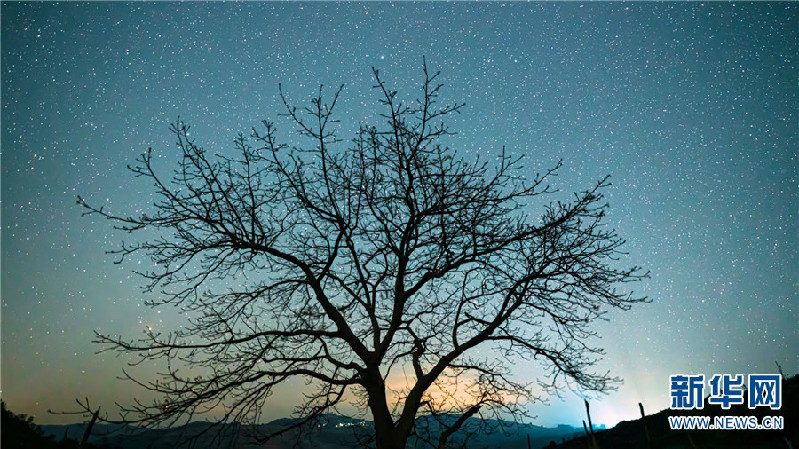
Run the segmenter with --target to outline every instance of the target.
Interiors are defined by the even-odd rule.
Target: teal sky
[[[281,123],[278,82],[295,103],[306,103],[321,85],[345,85],[339,112],[344,136],[377,110],[370,67],[377,67],[399,94],[415,97],[423,59],[442,72],[443,98],[467,104],[448,124],[459,133],[446,143],[468,157],[497,154],[503,145],[513,154],[525,154],[530,174],[565,160],[555,186],[566,192],[583,190],[608,173],[612,177],[610,222],[627,241],[628,262],[650,269],[652,278],[634,287],[653,301],[596,325],[607,354],[602,366],[625,379],[624,386],[591,405],[594,422],[611,424],[638,416],[637,402],[653,412],[668,407],[667,379],[670,374],[773,373],[779,361],[787,375],[799,372],[797,293],[799,266],[799,191],[797,183],[799,45],[798,4],[785,2],[743,3],[395,3],[33,3],[3,2],[2,7],[2,398],[14,412],[34,415],[39,423],[71,421],[45,411],[73,409],[75,398],[87,397],[105,409],[143,395],[130,384],[115,379],[128,361],[91,344],[94,329],[136,337],[147,326],[166,331],[180,326],[182,317],[172,309],[148,310],[134,270],[150,261],[136,258],[118,266],[103,252],[116,248],[124,237],[95,217],[82,217],[75,195],[124,214],[149,209],[152,190],[124,168],[149,146],[156,148],[167,171],[177,154],[168,124],[179,116],[193,126],[193,134],[207,150],[232,151],[232,138],[267,118]],[[579,423],[584,413],[579,398],[567,392],[549,408],[534,406],[538,424]],[[283,417],[292,409],[292,394],[277,395],[271,418]],[[519,365],[518,376],[536,376],[533,361]],[[158,367],[146,366],[137,371],[144,376]]]

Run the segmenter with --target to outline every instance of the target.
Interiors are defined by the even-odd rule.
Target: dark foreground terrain
[[[782,384],[782,409],[773,411],[767,408],[748,409],[746,405],[735,406],[726,411],[717,406],[705,405],[704,410],[682,411],[665,410],[638,420],[621,422],[612,429],[595,431],[593,438],[586,436],[584,430],[564,425],[553,428],[508,422],[491,422],[487,429],[480,429],[478,420],[472,420],[465,426],[476,432],[463,447],[470,449],[534,449],[547,448],[570,449],[782,449],[799,448],[799,377],[795,376]],[[85,448],[108,449],[175,449],[179,442],[193,436],[193,447],[202,449],[216,447],[243,449],[255,448],[282,449],[345,449],[362,447],[371,432],[371,422],[335,415],[326,415],[317,425],[302,432],[291,432],[262,444],[254,444],[241,435],[253,430],[268,432],[283,426],[289,421],[281,419],[260,426],[256,429],[230,425],[204,433],[210,423],[197,422],[175,429],[155,429],[143,430],[128,426],[104,424],[95,424]],[[1,433],[3,449],[32,448],[79,448],[86,424],[36,426],[31,418],[11,412],[3,406]],[[759,422],[763,416],[782,416],[784,421],[784,430],[673,430],[669,429],[668,416],[683,416],[756,416]],[[437,433],[437,423],[432,419],[420,418],[419,429],[429,429],[432,435]],[[415,441],[415,447],[426,447],[419,441]]]
[[[688,411],[665,410],[638,420],[621,422],[611,429],[595,432],[596,446],[584,432],[582,436],[549,447],[560,449],[740,449],[784,449],[799,448],[799,376],[795,376],[782,383],[782,407],[778,410],[760,407],[751,410],[745,405],[733,406],[728,410],[724,410],[719,406],[705,404],[704,409]],[[763,416],[780,416],[784,418],[784,429],[780,430],[671,430],[668,421],[669,416],[725,416],[756,416],[759,423]]]

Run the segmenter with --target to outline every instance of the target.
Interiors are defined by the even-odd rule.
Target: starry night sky
[[[86,397],[107,410],[142,393],[116,378],[128,361],[91,344],[94,329],[135,338],[147,326],[168,332],[184,320],[174,309],[151,310],[143,306],[142,282],[132,271],[151,262],[140,256],[118,266],[104,252],[118,247],[124,237],[101,219],[81,216],[75,195],[124,215],[149,210],[152,188],[125,170],[137,155],[152,145],[163,170],[173,169],[178,150],[167,126],[179,116],[192,126],[192,134],[208,151],[229,152],[234,136],[269,118],[288,131],[278,93],[278,82],[294,104],[305,105],[321,85],[345,85],[339,111],[343,137],[377,112],[370,67],[379,68],[389,84],[407,98],[417,98],[423,55],[445,84],[441,98],[467,104],[448,124],[457,134],[445,142],[467,157],[496,154],[504,144],[510,154],[524,154],[531,174],[565,161],[554,185],[565,192],[583,190],[608,173],[612,178],[609,221],[627,241],[625,263],[641,265],[653,275],[634,289],[652,300],[595,325],[608,355],[600,367],[626,379],[623,387],[591,404],[593,422],[610,424],[637,417],[639,400],[651,413],[667,407],[669,374],[774,373],[778,360],[787,375],[799,372],[797,282],[799,278],[799,191],[797,181],[799,46],[798,5],[794,3],[281,3],[2,3],[2,396],[12,411],[36,415],[37,422],[69,422],[76,418],[48,415],[46,410],[75,409],[74,399]],[[568,392],[547,409],[535,405],[536,424],[579,423],[585,413],[580,399]],[[291,410],[291,394],[277,395],[269,419],[284,416]],[[536,376],[536,366],[519,366],[519,375]],[[147,365],[135,372],[145,376],[157,368]]]

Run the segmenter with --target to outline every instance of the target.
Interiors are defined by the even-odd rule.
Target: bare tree
[[[373,69],[383,114],[377,126],[363,126],[349,145],[337,138],[333,113],[341,88],[325,103],[320,92],[304,110],[290,106],[281,90],[288,118],[304,137],[297,147],[278,142],[273,122],[235,139],[237,158],[208,154],[189,137],[188,126],[179,120],[171,127],[183,156],[171,179],[158,174],[150,148],[130,170],[152,181],[159,198],[152,213],[133,216],[116,215],[78,200],[88,214],[101,214],[128,232],[155,228],[162,237],[118,249],[122,258],[141,251],[152,258],[159,270],[142,273],[147,280],[146,291],[159,294],[149,305],[172,304],[196,315],[185,328],[166,334],[149,332],[140,341],[99,334],[96,340],[120,351],[137,353],[142,360],[167,359],[169,368],[160,380],[136,382],[164,398],[152,404],[139,402],[128,410],[134,418],[150,424],[171,424],[211,411],[222,414],[219,422],[256,423],[273,388],[293,378],[303,378],[308,386],[291,427],[310,422],[344,403],[353,403],[374,420],[374,443],[378,449],[404,448],[412,436],[417,444],[440,448],[471,418],[518,416],[532,395],[534,382],[516,380],[510,371],[513,360],[536,360],[549,371],[545,383],[555,385],[561,378],[588,390],[606,390],[614,379],[591,370],[601,350],[588,344],[594,332],[589,325],[611,308],[626,309],[643,299],[618,290],[619,284],[646,277],[638,267],[619,269],[617,261],[623,241],[601,222],[608,207],[600,191],[609,184],[606,177],[566,202],[543,202],[540,218],[528,215],[532,199],[550,191],[548,180],[561,165],[527,180],[518,159],[502,154],[493,162],[467,161],[439,143],[450,132],[442,120],[463,106],[437,104],[441,83],[425,68],[420,99],[403,103]],[[437,420],[433,435],[416,425],[424,415]],[[408,380],[404,387],[386,384],[391,376]]]

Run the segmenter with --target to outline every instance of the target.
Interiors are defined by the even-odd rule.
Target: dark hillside
[[[596,438],[599,449],[735,449],[784,449],[799,447],[799,427],[796,423],[799,419],[799,376],[795,376],[782,383],[782,408],[777,410],[761,407],[750,410],[746,405],[733,406],[727,411],[718,406],[706,404],[702,410],[665,410],[635,421],[623,421],[611,429],[596,432]],[[781,430],[670,430],[668,416],[708,416],[712,418],[718,416],[756,416],[759,423],[764,416],[783,416],[785,427]],[[552,446],[559,449],[593,449],[588,438],[583,433],[581,437]],[[651,440],[647,441],[645,428],[648,429]]]

